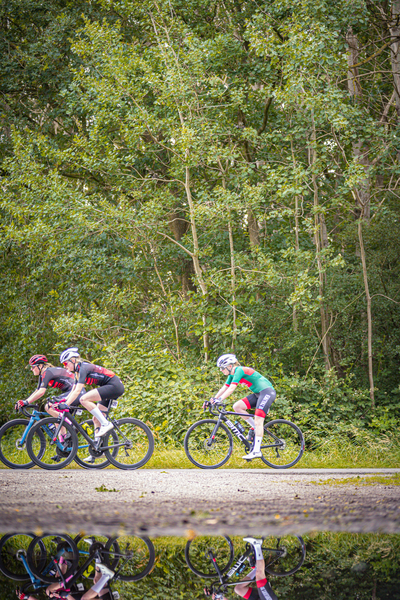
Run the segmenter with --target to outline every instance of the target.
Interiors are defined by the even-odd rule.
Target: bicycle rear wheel
[[[195,466],[205,469],[212,469],[217,468],[225,464],[229,459],[232,453],[233,445],[233,441],[231,433],[223,423],[219,423],[217,431],[213,434],[216,425],[219,421],[211,419],[204,419],[193,424],[188,430],[185,436],[184,443],[185,452],[188,458]]]
[[[103,452],[95,450],[78,430],[76,430],[78,441],[78,446],[77,453],[74,459],[78,465],[86,469],[105,469],[110,463]],[[94,424],[92,419],[79,424],[87,431],[88,435],[94,434]],[[113,443],[118,444],[118,434],[112,429],[109,434],[112,436]],[[118,447],[112,450],[113,455],[118,454]],[[85,461],[84,459],[90,456],[94,462]]]
[[[290,535],[286,535],[278,538],[270,536],[263,539],[262,550],[266,566],[265,570],[270,574],[283,577],[293,574],[300,569],[304,562],[306,554],[306,549],[304,541],[300,536]]]
[[[108,566],[113,569],[115,573],[114,578],[129,582],[138,581],[144,578],[153,568],[155,561],[155,550],[152,541],[146,536],[141,537],[135,536],[123,536],[116,538],[111,538],[107,543],[105,549],[106,550],[105,557]],[[117,560],[117,565],[115,566]]]
[[[78,443],[77,436],[74,428],[71,424],[67,423],[63,425],[70,437],[66,438],[64,442],[58,439],[54,442],[52,432],[48,426],[53,424],[57,429],[59,425],[59,419],[55,417],[50,417],[41,420],[33,426],[28,435],[27,440],[27,448],[29,456],[34,463],[40,467],[47,470],[58,470],[70,464],[76,455]],[[42,455],[42,438],[44,435],[46,442],[46,449]]]
[[[79,561],[79,553],[76,545],[70,536],[64,534],[60,535],[44,534],[45,535],[35,537],[31,542],[27,551],[27,558],[29,566],[33,574],[39,579],[45,583],[51,583],[59,581],[58,572],[56,565],[60,562],[62,556],[67,562],[62,563],[67,567],[60,566],[66,579],[75,574]],[[41,550],[42,544],[46,551],[47,557],[43,565]]]
[[[192,540],[188,541],[185,548],[185,559],[188,566],[192,572],[201,577],[208,578],[212,578],[217,577],[217,572],[211,559],[208,555],[208,551],[211,551],[221,573],[225,573],[233,563],[234,555],[234,550],[232,542],[230,538],[226,536],[198,536]]]
[[[132,418],[123,418],[116,421],[111,421],[115,424],[114,429],[107,433],[103,439],[103,446],[111,446],[114,442],[113,434],[117,434],[119,439],[117,444],[121,444],[115,453],[115,448],[103,451],[106,457],[114,466],[123,469],[138,469],[148,462],[151,457],[154,450],[154,440],[153,435],[149,427],[139,420]]]
[[[304,450],[304,437],[299,427],[289,421],[279,419],[268,422],[264,426],[264,434],[261,449],[263,455],[262,459],[264,463],[273,468],[280,469],[288,468],[294,466],[302,457]]]
[[[22,444],[22,439],[30,422],[29,420],[20,418],[10,421],[2,426],[0,430],[0,460],[8,467],[12,469],[27,469],[32,468],[35,464],[29,457],[26,446],[26,440]],[[39,456],[44,454],[46,443],[44,435],[38,438],[39,445],[38,450]]]
[[[19,582],[29,581],[30,578],[20,557],[22,553],[26,556],[28,547],[35,535],[29,534],[8,534],[3,536],[0,541],[0,571],[7,577]],[[46,552],[44,544],[38,544],[38,561],[43,567],[46,559]]]

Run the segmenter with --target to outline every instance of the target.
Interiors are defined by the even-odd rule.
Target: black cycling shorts
[[[272,404],[276,398],[276,391],[272,388],[266,388],[258,393],[254,393],[250,395],[243,399],[243,401],[249,409],[255,409],[255,415],[260,416],[265,418],[269,411]]]
[[[264,583],[261,586],[257,584],[257,588],[250,588],[247,592],[244,597],[247,600],[278,600],[277,596],[273,591],[269,583],[265,580],[257,583]]]
[[[125,390],[124,386],[121,381],[117,376],[113,376],[108,383],[100,387],[96,388],[101,398],[100,404],[108,408],[111,400],[117,399],[123,394]]]

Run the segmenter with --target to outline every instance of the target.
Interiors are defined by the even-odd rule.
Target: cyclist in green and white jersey
[[[236,391],[237,385],[242,384],[248,387],[252,393],[242,399],[237,401],[233,406],[234,411],[242,414],[244,419],[246,419],[252,428],[249,433],[250,441],[254,436],[254,443],[251,451],[242,458],[248,460],[262,457],[261,446],[263,434],[264,420],[269,411],[272,404],[276,398],[276,392],[271,382],[257,371],[249,367],[241,366],[234,354],[222,354],[217,361],[217,366],[227,378],[224,385],[211,400],[211,402],[221,402],[228,398],[232,393]],[[254,418],[246,411],[249,409],[255,409],[255,414]]]

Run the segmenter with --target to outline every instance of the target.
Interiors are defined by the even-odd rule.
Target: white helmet
[[[79,359],[80,355],[78,349],[79,348],[73,347],[65,350],[61,353],[60,358],[60,363],[63,363],[70,360],[70,359],[74,357]]]
[[[228,366],[229,365],[234,364],[238,362],[236,355],[232,354],[223,354],[217,359],[217,363],[216,363],[218,368],[224,368]]]

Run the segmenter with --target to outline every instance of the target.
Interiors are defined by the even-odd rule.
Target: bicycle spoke
[[[0,459],[4,464],[10,468],[21,468],[25,469],[33,467],[34,463],[29,457],[26,446],[26,437],[23,443],[22,440],[26,435],[26,431],[29,421],[25,419],[16,419],[5,424],[0,430]],[[42,446],[40,451],[44,452],[45,444],[44,436],[41,438]]]
[[[116,421],[115,429],[104,436],[103,441],[104,446],[111,446],[115,444],[113,435],[117,434],[119,447],[116,449],[105,450],[105,455],[112,464],[123,469],[136,469],[146,464],[151,457],[154,449],[154,439],[150,429],[143,423],[137,419],[129,418],[126,418]]]
[[[27,447],[30,458],[39,466],[47,470],[56,470],[67,466],[73,459],[76,453],[77,447],[77,437],[74,428],[69,423],[64,423],[65,434],[58,433],[56,441],[54,441],[55,432],[59,426],[59,419],[50,417],[41,420],[30,430],[27,440]],[[44,453],[42,453],[42,438],[44,437],[46,441],[46,448]]]
[[[232,437],[225,425],[219,424],[217,431],[214,432],[217,421],[209,419],[205,419],[194,424],[190,427],[185,437],[184,446],[186,454],[192,463],[201,468],[216,468],[223,465],[230,458],[232,451]]]
[[[264,428],[264,435],[261,448],[263,455],[263,461],[270,466],[276,468],[287,468],[297,463],[300,459],[304,450],[304,440],[300,429],[291,422],[283,420],[275,420],[266,424]]]
[[[197,576],[208,578],[212,578],[217,576],[217,572],[211,559],[208,553],[211,551],[221,573],[227,571],[233,561],[234,552],[232,543],[229,537],[222,536],[198,536],[192,540],[187,542],[185,549],[185,559],[188,566]]]
[[[294,573],[301,567],[305,559],[306,551],[304,542],[301,537],[292,535],[286,535],[279,538],[273,537],[268,537],[264,538],[262,547],[263,555],[266,565],[266,569],[268,573],[278,576],[286,576]]]
[[[138,581],[147,575],[153,567],[155,560],[155,553],[154,546],[150,539],[146,537],[126,536],[110,539],[105,548],[110,552],[106,556],[107,563],[115,572],[115,578],[124,581]]]

